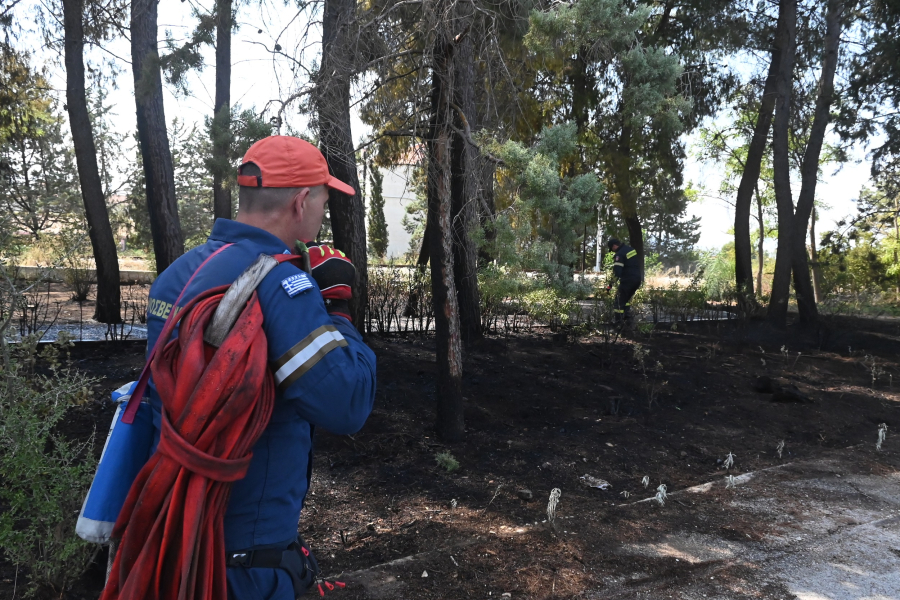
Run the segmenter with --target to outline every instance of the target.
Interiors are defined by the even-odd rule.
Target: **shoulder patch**
[[[281,281],[281,285],[286,292],[291,298],[298,294],[313,287],[313,285],[306,273],[301,272],[284,279]]]

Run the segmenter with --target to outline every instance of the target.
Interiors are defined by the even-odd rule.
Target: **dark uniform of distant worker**
[[[618,281],[618,287],[615,299],[614,310],[614,317],[616,321],[624,320],[627,324],[632,322],[631,305],[631,300],[642,283],[642,275],[639,258],[636,250],[613,237],[607,243],[609,251],[614,253],[613,272]]]
[[[292,600],[306,590],[316,572],[310,552],[298,541],[298,521],[311,480],[314,428],[322,427],[340,435],[358,432],[373,408],[376,360],[349,319],[347,307],[328,298],[342,284],[349,290],[353,281],[319,281],[314,268],[312,277],[287,261],[274,268],[257,288],[268,345],[268,355],[277,388],[274,410],[268,426],[254,446],[247,476],[233,484],[224,521],[228,600]],[[161,274],[151,288],[148,327],[148,351],[152,348],[181,290],[204,260],[226,244],[233,244],[209,261],[187,288],[182,305],[207,289],[232,282],[261,254],[291,254],[297,240],[309,244],[319,233],[331,188],[352,195],[356,190],[330,175],[326,161],[318,149],[297,137],[271,136],[256,143],[248,151],[239,170],[239,210],[236,220],[217,219],[207,243],[183,255]],[[159,429],[160,396],[151,388],[150,399]],[[348,260],[341,253],[325,250],[332,261]],[[323,253],[322,246],[309,251]]]

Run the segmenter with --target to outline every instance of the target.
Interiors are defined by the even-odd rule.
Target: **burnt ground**
[[[759,544],[800,527],[789,516],[798,512],[771,493],[773,517],[748,509],[740,491],[720,486],[726,475],[773,470],[817,480],[825,458],[843,461],[840,468],[853,473],[896,478],[900,461],[900,444],[893,435],[900,426],[900,393],[893,390],[893,376],[899,375],[900,320],[832,319],[818,332],[773,333],[758,324],[695,323],[630,335],[613,343],[596,336],[568,344],[545,332],[489,338],[465,355],[466,441],[448,446],[437,439],[433,427],[435,362],[432,338],[371,338],[379,362],[376,407],[364,429],[354,437],[317,433],[314,479],[300,526],[325,572],[349,583],[337,598],[477,598],[664,597],[637,591],[655,585],[680,598],[797,598],[780,579],[758,577],[748,562],[715,572],[719,559],[687,561],[682,554],[622,551],[640,544],[658,544],[684,531],[725,544]],[[104,379],[96,389],[97,402],[67,423],[67,433],[78,438],[109,426],[108,391],[138,377],[144,348],[139,342],[79,345],[72,354],[77,366]],[[68,596],[96,599],[103,580],[98,566]],[[12,598],[14,566],[0,563],[0,598]],[[546,504],[553,488],[562,490],[554,522],[547,523]],[[436,463],[436,453],[450,451],[461,466],[450,473]],[[665,505],[635,501],[652,496],[662,483],[672,495]],[[878,424],[890,427],[882,452],[874,450]],[[583,485],[585,474],[610,483],[606,491]],[[684,490],[708,482],[718,482],[707,493],[689,494]],[[727,471],[722,462],[731,451],[735,464]],[[677,586],[686,580],[695,582],[689,593]],[[775,450],[784,441],[782,458]]]

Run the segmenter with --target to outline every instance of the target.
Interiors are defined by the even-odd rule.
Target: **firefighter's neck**
[[[285,215],[280,211],[276,212],[261,212],[253,213],[239,212],[235,220],[238,222],[259,228],[279,238],[285,245],[289,249],[293,249],[296,240],[298,236],[297,229],[298,231],[297,223],[289,215]]]

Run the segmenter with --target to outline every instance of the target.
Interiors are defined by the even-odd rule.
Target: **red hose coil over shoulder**
[[[175,318],[181,321],[179,337],[167,344],[150,366],[163,406],[163,425],[158,450],[144,466],[131,488],[111,536],[122,540],[101,600],[219,600],[227,597],[223,519],[232,482],[244,477],[252,456],[251,449],[270,421],[275,390],[267,359],[267,342],[262,328],[263,316],[255,292],[220,348],[216,349],[203,343],[203,334],[227,286],[211,289],[192,301]]]

